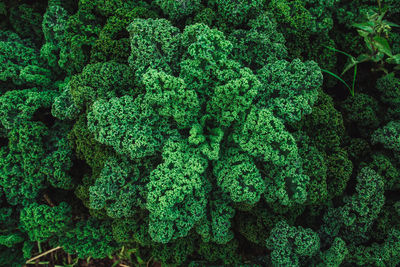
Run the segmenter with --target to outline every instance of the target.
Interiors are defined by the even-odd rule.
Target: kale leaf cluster
[[[378,7],[374,0],[351,1],[343,0],[163,0],[147,1],[125,0],[75,0],[21,1],[1,0],[0,8],[0,266],[21,266],[38,252],[37,243],[44,243],[51,247],[61,246],[66,252],[82,259],[101,259],[127,251],[135,251],[121,259],[135,265],[148,260],[179,266],[399,266],[400,258],[400,77],[398,72],[372,74],[368,66],[359,69],[359,86],[354,96],[348,95],[342,85],[326,73],[341,70],[347,58],[332,51],[332,47],[351,52],[362,50],[364,42],[350,26]],[[385,0],[391,20],[400,24],[400,1]],[[388,39],[400,41],[400,32],[394,28]],[[400,53],[400,46],[393,45],[393,50]]]

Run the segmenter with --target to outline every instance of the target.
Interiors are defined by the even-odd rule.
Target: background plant
[[[332,47],[326,47],[331,50],[343,54],[348,58],[348,62],[345,66],[340,76],[333,73],[327,70],[322,70],[340,81],[349,89],[352,96],[354,96],[355,85],[357,74],[357,67],[360,63],[367,62],[371,62],[375,63],[375,67],[370,70],[373,71],[382,71],[386,74],[390,73],[386,67],[385,63],[394,64],[394,71],[400,70],[400,53],[394,55],[388,41],[389,37],[389,33],[392,27],[400,27],[398,24],[385,20],[384,18],[387,12],[387,7],[382,8],[381,1],[377,1],[379,7],[378,12],[370,11],[367,15],[366,22],[352,24],[353,27],[357,28],[357,33],[363,38],[365,46],[367,49],[367,53],[363,53],[356,57],[353,56],[345,52]],[[352,69],[353,67],[353,79],[350,87],[341,77],[348,71]]]

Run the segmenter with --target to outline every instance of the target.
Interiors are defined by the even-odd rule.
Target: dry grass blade
[[[58,246],[58,247],[51,249],[40,254],[26,261],[26,265],[27,264],[36,260],[46,255],[62,248],[63,247]]]

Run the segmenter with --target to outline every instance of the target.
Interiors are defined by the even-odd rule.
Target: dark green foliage
[[[357,194],[348,199],[345,199],[345,205],[342,210],[343,217],[346,230],[344,234],[348,233],[345,239],[349,239],[350,235],[359,231],[362,236],[362,232],[366,232],[378,215],[384,203],[385,198],[383,194],[384,190],[384,182],[381,176],[370,169],[363,168],[357,176],[357,182],[356,190]]]
[[[355,263],[359,265],[366,265],[366,264],[378,266],[397,266],[400,262],[400,253],[399,255],[400,247],[399,249],[400,234],[397,229],[393,229],[388,235],[384,242],[379,244],[378,243],[374,243],[369,246],[351,246],[349,250],[350,250],[348,260],[351,263]]]
[[[191,149],[184,141],[170,139],[164,146],[162,155],[163,161],[150,175],[147,187],[148,193],[146,207],[150,213],[149,232],[155,242],[167,243],[169,240],[186,236],[195,223],[199,221],[204,215],[206,203],[207,186],[207,182],[202,175],[207,167],[207,161],[197,150]],[[164,187],[167,193],[156,189]]]
[[[373,144],[378,143],[382,144],[385,148],[391,150],[395,153],[400,151],[400,122],[398,121],[392,121],[388,123],[388,124],[381,128],[375,131],[372,136],[372,140]]]
[[[2,63],[0,69],[0,81],[5,82],[12,82],[17,85],[21,85],[23,83],[28,83],[33,85],[44,86],[48,85],[50,82],[50,72],[43,64],[39,56],[39,52],[34,48],[33,44],[28,41],[23,40],[15,33],[8,31],[0,31],[0,60]]]
[[[136,18],[154,18],[157,16],[155,12],[148,9],[144,3],[140,1],[114,1],[115,6],[107,10],[106,15],[108,18],[106,23],[99,33],[99,38],[94,42],[90,56],[92,62],[100,62],[111,60],[115,60],[122,63],[126,62],[127,58],[129,57],[130,49],[128,33],[126,27]],[[104,1],[105,5],[109,4],[111,7],[113,1]],[[102,4],[100,0],[100,5]]]
[[[328,191],[331,198],[341,195],[343,193],[352,174],[353,168],[353,164],[350,160],[347,151],[341,148],[335,148],[331,153],[331,154],[327,156],[327,163],[328,169],[327,173]]]
[[[400,4],[394,0],[327,1],[321,0],[155,0],[76,0],[22,1],[0,0],[0,266],[19,266],[45,249],[60,247],[73,258],[86,259],[89,265],[105,265],[226,266],[395,266],[400,265],[400,202],[398,196],[400,188],[400,82],[397,63],[400,37],[399,24]],[[355,55],[372,51],[386,51],[380,64],[364,63],[358,65],[355,94],[351,97],[329,72],[339,75],[348,82],[353,78],[349,72],[342,76],[339,72],[352,60],[335,49]],[[384,14],[382,25],[390,25],[391,29],[362,24],[356,29],[353,24],[370,20],[372,12]],[[60,250],[39,258],[53,266],[66,264]],[[365,41],[359,34],[367,34]]]
[[[234,59],[246,66],[251,68],[254,70],[259,69],[267,63],[273,62],[278,59],[283,59],[287,57],[287,53],[285,45],[285,40],[282,34],[277,31],[277,25],[270,14],[266,12],[254,19],[249,21],[248,25],[251,30],[245,30],[241,29],[235,30],[227,37],[232,42]]]
[[[274,112],[276,116],[287,122],[292,122],[299,121],[305,115],[312,113],[312,108],[318,97],[318,89],[322,84],[322,75],[318,66],[315,62],[310,62],[302,63],[299,59],[295,59],[290,63],[286,61],[277,61],[272,64],[267,64],[258,72],[258,76],[262,85],[258,97],[258,105],[267,107]]]
[[[80,107],[77,106],[74,102],[71,93],[71,88],[69,83],[69,79],[66,79],[58,84],[59,91],[59,95],[54,99],[51,111],[53,117],[62,120],[71,120],[76,119],[81,111]]]
[[[323,155],[325,163],[327,167],[327,179],[326,177],[329,199],[342,194],[345,189],[353,170],[353,165],[349,158],[348,152],[344,148],[343,140],[344,138],[344,125],[342,115],[335,108],[331,97],[321,91],[312,113],[304,118],[297,126],[307,133],[316,149]]]
[[[12,6],[9,10],[10,22],[14,30],[20,37],[25,38],[32,38],[35,42],[39,41],[43,38],[43,34],[41,24],[43,13],[43,8],[44,8],[43,4],[39,2],[31,4],[24,4],[16,5]]]
[[[199,245],[198,249],[198,253],[205,259],[210,262],[220,262],[225,265],[229,265],[237,263],[241,261],[240,257],[237,253],[238,247],[238,243],[235,239],[223,245],[219,245],[211,242],[206,243],[202,242]]]
[[[375,129],[379,125],[378,112],[378,102],[372,97],[366,94],[358,93],[354,97],[350,97],[343,102],[342,107],[345,111],[347,115],[345,118],[346,123],[350,125],[355,125],[359,129],[360,133],[363,137],[370,134],[371,130]]]
[[[305,257],[310,257],[316,254],[319,249],[320,243],[318,235],[310,229],[306,229],[299,227],[290,226],[284,221],[279,221],[272,230],[270,235],[266,242],[267,248],[271,250],[271,261],[273,266],[300,266],[300,260]]]
[[[329,236],[334,236],[339,235],[343,240],[357,244],[367,240],[367,232],[377,218],[384,204],[385,199],[384,194],[384,182],[382,177],[373,170],[365,166],[359,173],[357,177],[356,193],[349,197],[344,198],[344,206],[334,209],[328,209],[327,213],[324,216],[324,222],[326,223],[322,228],[323,233]]]
[[[144,188],[144,181],[139,181],[139,176],[144,175],[139,172],[138,166],[134,162],[129,162],[126,158],[120,159],[110,157],[105,164],[100,174],[99,178],[97,178],[94,185],[90,187],[89,191],[90,195],[90,207],[93,209],[101,209],[105,208],[108,216],[112,218],[130,217],[134,216],[137,211],[132,207],[144,207],[144,198],[143,194]]]
[[[69,139],[79,159],[83,160],[92,168],[92,172],[95,173],[99,172],[102,169],[105,162],[112,152],[110,148],[96,141],[92,133],[88,129],[86,116],[82,114],[77,120],[68,136]]]
[[[154,107],[162,117],[172,117],[176,122],[180,128],[185,128],[193,124],[200,110],[200,104],[196,92],[190,89],[187,89],[184,80],[167,74],[164,72],[159,72],[153,69],[149,69],[143,77],[143,81],[146,90],[145,99],[149,105]]]
[[[250,108],[251,104],[256,96],[260,85],[256,77],[249,69],[239,69],[239,74],[237,78],[231,80],[223,85],[216,86],[213,97],[211,99],[207,104],[207,111],[223,126],[229,126],[232,122],[240,120],[249,108]]]
[[[164,139],[164,135],[171,135],[175,132],[169,129],[166,119],[158,117],[147,103],[145,98],[139,97],[135,99],[130,96],[125,96],[120,98],[112,98],[108,101],[101,98],[93,104],[92,109],[88,115],[88,128],[93,133],[96,140],[103,144],[111,146],[115,149],[117,153],[126,154],[132,159],[141,158],[152,155],[161,149]]]
[[[267,63],[273,62],[278,59],[283,59],[287,57],[287,53],[285,45],[285,40],[282,34],[278,32],[276,22],[271,18],[270,14],[266,12],[254,19],[249,21],[248,25],[251,30],[241,30],[243,29],[234,30],[229,36],[229,41],[231,41],[233,45],[233,51],[234,59],[246,66],[255,70],[261,68]]]
[[[1,156],[0,167],[0,185],[4,190],[8,202],[13,205],[20,204],[26,204],[34,200],[38,195],[40,190],[44,189],[46,186],[44,182],[45,178],[40,169],[41,163],[45,156],[45,150],[41,142],[42,138],[48,136],[48,132],[46,128],[42,123],[32,122],[25,122],[12,129],[9,134],[10,137],[8,146],[2,146],[0,152]]]
[[[182,44],[188,48],[183,61],[180,64],[181,70],[180,75],[185,81],[189,87],[197,92],[201,98],[210,97],[215,86],[224,84],[226,80],[237,78],[240,65],[236,62],[228,59],[228,55],[232,50],[232,45],[225,37],[223,33],[215,29],[211,29],[207,26],[203,24],[194,24],[185,28],[182,38]]]
[[[351,138],[351,139],[347,147],[347,150],[350,157],[355,161],[360,160],[358,159],[366,158],[371,152],[371,148],[369,143],[367,140],[360,138]]]
[[[379,216],[372,226],[370,233],[372,238],[378,243],[383,243],[393,229],[398,229],[399,214],[398,210],[399,206],[399,202],[395,200],[388,197],[385,202],[385,203],[380,212]]]
[[[311,204],[318,204],[324,202],[328,197],[328,188],[327,183],[328,167],[324,159],[328,156],[323,152],[319,151],[312,143],[309,137],[303,133],[297,133],[296,138],[299,150],[299,154],[303,161],[303,167],[304,173],[310,177],[310,181],[307,190],[308,193],[307,198],[308,198],[307,202]]]
[[[148,233],[148,218],[143,212],[137,214],[133,217],[128,220],[124,218],[122,219],[114,220],[112,224],[112,232],[114,240],[122,244],[127,244],[131,243],[136,242],[142,246],[149,246],[154,244],[151,239]]]
[[[42,242],[52,237],[60,235],[66,230],[71,222],[71,207],[67,203],[63,202],[58,206],[52,207],[45,205],[39,205],[36,203],[27,206],[21,210],[20,217],[20,221],[22,229],[27,232],[30,240]]]
[[[386,107],[385,117],[387,117],[387,120],[396,120],[400,119],[399,100],[400,102],[400,79],[396,77],[393,72],[391,74],[384,76],[377,80],[376,87],[380,95],[380,99]]]
[[[15,267],[23,265],[26,259],[30,257],[30,255],[26,255],[23,253],[24,247],[28,245],[28,242],[24,242],[25,238],[24,234],[17,228],[18,222],[18,217],[15,210],[11,208],[3,207],[0,210],[0,227],[1,231],[0,238],[0,265],[6,266],[10,266]]]
[[[73,103],[79,107],[84,107],[93,103],[97,98],[109,99],[112,97],[128,94],[135,94],[133,78],[134,79],[132,70],[126,65],[110,61],[110,62],[90,64],[85,67],[80,74],[72,76],[68,84]]]
[[[265,183],[262,178],[260,173],[251,157],[237,149],[231,148],[233,149],[227,151],[221,158],[214,168],[214,170],[218,185],[224,193],[228,193],[233,202],[243,202],[252,205],[259,201],[261,195],[265,189]]]
[[[74,155],[71,147],[66,137],[54,136],[53,143],[49,144],[50,145],[47,156],[42,163],[42,171],[50,185],[56,188],[67,189],[72,189],[74,185],[73,177],[71,176],[70,171],[73,166]],[[64,128],[60,130],[68,130]]]
[[[135,70],[135,74],[138,80],[142,80],[142,76],[148,67],[157,68],[166,72],[167,73],[171,73],[174,69],[179,46],[180,38],[180,34],[178,29],[172,26],[170,22],[164,19],[146,19],[136,19],[127,27],[130,34],[131,54],[129,58],[129,65]]]
[[[60,239],[60,245],[62,245],[65,251],[72,254],[77,254],[81,258],[85,258],[89,257],[96,258],[104,258],[116,251],[118,247],[114,240],[113,241],[111,226],[110,222],[106,221],[102,221],[94,219],[90,219],[85,222],[83,221],[78,222],[73,230],[66,232]]]
[[[39,110],[45,110],[50,108],[55,96],[56,96],[56,92],[51,91],[47,91],[41,92],[35,88],[31,89],[15,90],[7,92],[0,97],[0,120],[3,127],[8,130],[12,130],[16,128],[19,124],[33,119],[35,113]]]
[[[378,153],[373,155],[372,156],[372,161],[368,166],[372,169],[373,169],[380,175],[384,178],[385,185],[385,189],[388,190],[395,190],[399,188],[400,184],[399,185],[400,174],[396,163],[391,159],[389,155],[386,155],[382,153]]]
[[[167,15],[171,20],[178,20],[190,15],[199,10],[201,1],[199,0],[155,0],[156,4],[162,9],[163,13]]]
[[[309,179],[306,175],[302,174],[302,170],[297,148],[295,141],[292,135],[286,131],[282,122],[278,119],[267,109],[252,109],[248,115],[245,122],[241,128],[241,131],[235,132],[233,138],[240,146],[244,151],[248,152],[251,156],[262,159],[267,163],[263,172],[265,172],[266,190],[264,195],[268,203],[278,201],[284,205],[291,205],[293,201],[300,203],[304,202],[307,194],[305,188]],[[279,170],[286,170],[283,172]]]
[[[231,220],[235,214],[235,210],[232,204],[232,202],[226,194],[217,191],[211,195],[208,200],[207,215],[203,217],[196,227],[196,231],[202,238],[203,242],[210,243],[214,242],[214,243],[223,245],[227,243],[233,239],[234,235],[231,229]]]
[[[6,247],[12,248],[15,244],[18,244],[24,241],[24,237],[22,233],[18,231],[17,224],[17,220],[15,212],[16,211],[11,208],[1,208],[0,211],[1,230],[2,234],[0,236],[0,242],[1,248]]]
[[[215,6],[219,16],[229,23],[236,25],[246,23],[249,17],[253,16],[260,12],[266,0],[251,0],[245,1],[223,0],[210,0],[211,4]]]
[[[335,109],[333,100],[330,96],[325,93],[320,91],[318,97],[318,99],[313,108],[313,112],[308,116],[307,116],[301,121],[300,125],[315,142],[318,149],[326,151],[326,152],[331,151],[341,146],[342,141],[345,130],[342,114]]]
[[[57,70],[64,60],[62,56],[66,56],[66,51],[67,47],[65,43],[65,35],[67,28],[68,13],[62,6],[58,5],[50,5],[46,11],[46,12],[43,16],[42,27],[44,36],[46,43],[42,46],[41,51],[41,55],[47,62],[51,67]]]
[[[94,8],[93,3],[89,4],[85,1],[80,4],[76,13],[74,14],[67,14],[69,15],[67,20],[61,19],[55,23],[60,24],[59,28],[65,28],[65,32],[60,47],[54,46],[50,46],[49,50],[61,49],[58,63],[59,67],[68,73],[76,73],[81,71],[85,65],[89,62],[90,50],[91,47],[95,41],[102,27],[100,23],[101,19],[93,14]],[[45,53],[49,55],[49,52]]]
[[[333,27],[332,11],[334,8],[335,1],[301,0],[291,0],[287,1],[277,0],[271,0],[269,3],[269,9],[278,23],[278,30],[283,33],[287,42],[288,51],[291,58],[303,58],[312,59],[319,63],[325,69],[331,69],[335,68],[336,60],[335,54],[325,47],[334,45],[334,41],[329,37],[328,33]]]
[[[328,250],[321,252],[319,258],[320,256],[321,262],[316,266],[339,267],[345,259],[349,252],[345,242],[340,238],[335,238],[331,246]]]
[[[297,154],[297,149],[294,138],[290,133],[286,131],[285,127],[282,121],[275,117],[269,109],[259,109],[253,108],[248,115],[242,127],[241,126],[237,132],[235,132],[233,138],[244,151],[248,152],[251,156],[264,159],[266,161],[281,166],[286,165],[289,160],[296,158]]]

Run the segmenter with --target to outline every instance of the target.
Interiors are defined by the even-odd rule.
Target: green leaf
[[[375,49],[373,49],[373,46],[372,46],[370,37],[364,37],[364,39],[366,46],[371,53],[375,53]]]
[[[352,24],[352,26],[360,29],[363,31],[373,34],[374,32],[374,23],[370,21],[362,23],[358,23]]]
[[[342,78],[335,74],[325,69],[321,69],[321,71],[327,73],[332,76],[334,77],[344,84],[349,90],[352,95],[353,96],[354,96],[354,92],[351,88]]]
[[[378,21],[382,21],[384,16],[386,15],[387,11],[387,7],[385,7],[385,10],[379,15],[378,20]]]
[[[362,54],[358,56],[356,60],[358,63],[366,62],[367,61],[371,60],[371,56],[367,54]]]
[[[392,56],[392,52],[389,44],[388,41],[384,38],[380,36],[375,36],[374,39],[374,43],[378,50],[379,51],[391,57]]]
[[[358,63],[353,57],[350,62],[346,65],[342,73],[340,74],[342,75],[348,71],[350,69],[357,65]]]
[[[383,53],[379,52],[377,54],[372,57],[371,58],[372,61],[376,63],[383,59],[384,55]]]
[[[325,46],[324,47],[328,49],[342,54],[348,57],[352,58],[354,57],[349,54],[343,51],[337,49],[333,47]]]
[[[137,255],[136,256],[137,262],[140,264],[142,264],[146,263],[144,260]]]
[[[384,23],[389,26],[392,27],[400,27],[400,25],[399,25],[395,23],[384,20],[383,23]]]
[[[355,65],[354,70],[353,80],[352,85],[352,89],[351,93],[353,97],[354,96],[355,86],[357,71],[357,65]]]
[[[370,33],[360,30],[357,30],[357,31],[361,37],[364,37],[364,39],[368,37],[370,34]]]
[[[394,64],[400,64],[400,54],[395,54],[397,55],[394,55],[386,60],[387,63]]]

